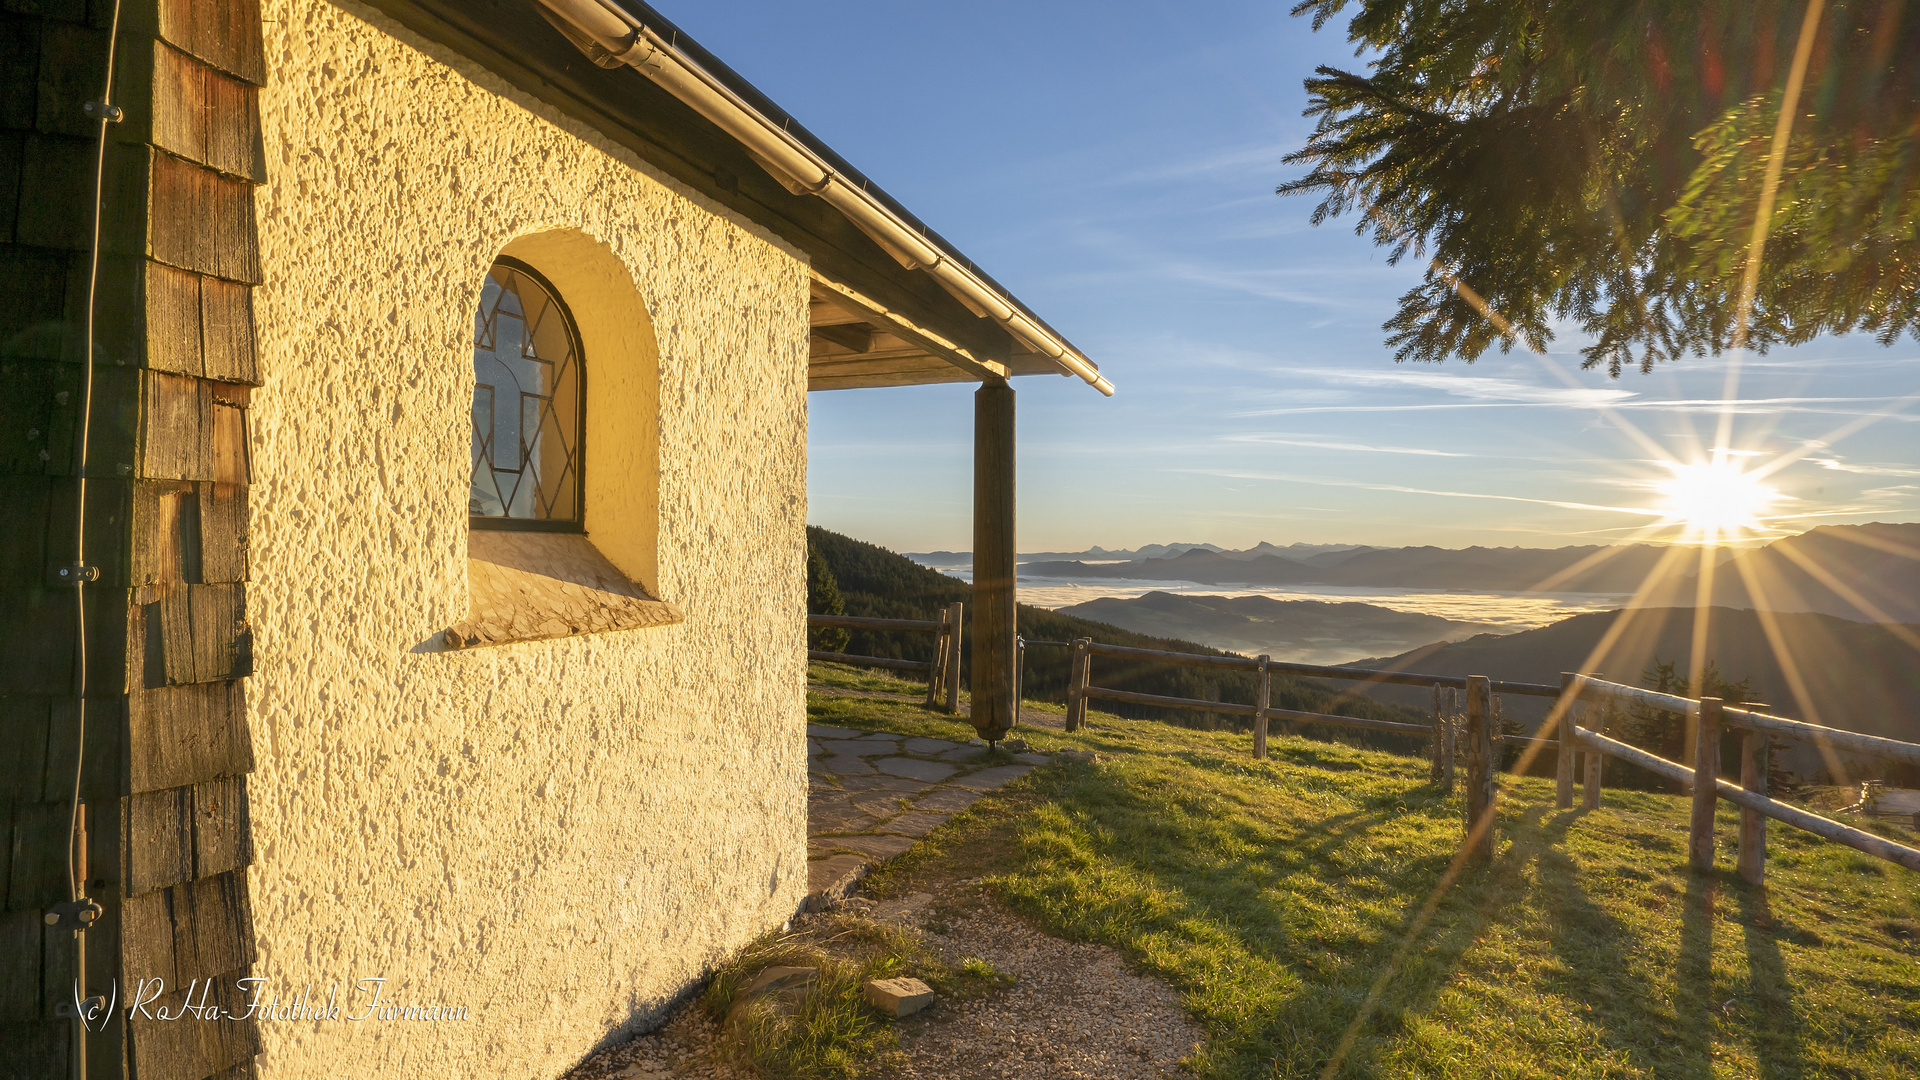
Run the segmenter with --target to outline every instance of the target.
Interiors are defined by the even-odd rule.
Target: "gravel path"
[[[897,1033],[908,1064],[880,1074],[886,1080],[1156,1080],[1183,1076],[1177,1063],[1198,1049],[1204,1036],[1181,1007],[1177,994],[1162,982],[1130,972],[1117,952],[1103,946],[1067,942],[1042,933],[965,886],[981,905],[955,919],[955,897],[948,895],[938,933],[922,930],[951,963],[978,956],[1017,980],[1011,988],[974,1001],[946,1002],[898,1022]],[[600,1053],[569,1072],[564,1080],[748,1080],[747,1076],[712,1062],[707,1052],[718,1029],[696,1002],[687,1004],[662,1028]],[[871,918],[920,928],[934,897],[924,893],[881,906],[857,895],[839,904],[835,913],[869,913]]]
[[[901,1022],[898,1031],[910,1065],[892,1075],[900,1080],[1094,1080],[1101,1077],[1128,1080],[1181,1076],[1177,1063],[1197,1050],[1204,1036],[1182,1008],[1177,994],[1163,982],[1131,973],[1118,953],[1104,946],[1066,942],[1037,931],[1015,916],[983,898],[970,912],[927,936],[951,961],[977,955],[1018,980],[1012,988],[982,1000],[947,1004]],[[877,906],[874,917],[912,924],[933,897],[920,893],[899,903]]]

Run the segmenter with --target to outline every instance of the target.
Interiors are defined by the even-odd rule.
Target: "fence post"
[[[1605,755],[1597,750],[1591,748],[1585,752],[1585,774],[1583,790],[1583,808],[1587,810],[1597,810],[1601,804],[1601,793]],[[1611,728],[1609,721],[1612,715],[1612,707],[1609,703],[1603,710],[1601,723],[1602,733]]]
[[[1496,760],[1492,732],[1490,678],[1483,676],[1469,676],[1467,681],[1466,712],[1468,746],[1467,809],[1468,842],[1472,859],[1482,863],[1491,862],[1494,852],[1493,824]]]
[[[1738,869],[1741,877],[1751,885],[1764,885],[1766,853],[1766,817],[1742,806],[1738,854]],[[1768,737],[1760,732],[1748,730],[1743,733],[1740,787],[1756,794],[1766,795],[1768,791],[1768,757],[1770,750]]]
[[[960,682],[960,673],[962,669],[963,602],[953,602],[948,609],[948,618],[951,631],[948,644],[949,652],[946,670],[946,711],[950,714],[957,714],[959,710]]]
[[[1071,643],[1071,667],[1067,695],[1067,713],[1064,726],[1067,732],[1077,731],[1085,723],[1086,703],[1084,692],[1090,683],[1091,638],[1078,638]]]
[[[1431,686],[1432,696],[1432,707],[1431,718],[1432,728],[1430,780],[1438,784],[1442,778],[1442,765],[1444,737],[1442,731],[1444,721],[1442,707],[1442,687],[1437,682]]]
[[[1264,654],[1258,657],[1257,685],[1253,734],[1254,738],[1253,756],[1258,760],[1266,760],[1268,753],[1270,690],[1270,656]]]
[[[1690,862],[1694,870],[1705,873],[1714,869],[1714,816],[1716,812],[1718,760],[1722,699],[1704,696],[1700,701],[1698,721],[1694,728],[1693,792],[1689,850]]]
[[[1455,786],[1458,705],[1458,692],[1450,688],[1445,691],[1445,705],[1442,726],[1442,789],[1444,794],[1450,796]]]
[[[1019,725],[1021,717],[1023,693],[1025,641],[1023,636],[1016,634],[1015,639],[1013,683],[1013,695],[1011,712],[1012,722],[1015,727]]]
[[[1561,692],[1553,711],[1557,718],[1558,741],[1556,779],[1556,808],[1562,810],[1571,809],[1573,804],[1574,775],[1576,748],[1576,725],[1574,713],[1575,675],[1564,671],[1561,675]]]
[[[940,626],[935,639],[935,651],[929,666],[927,695],[924,704],[926,708],[932,709],[940,703],[941,697],[942,680],[946,673],[949,628],[947,611],[942,609],[938,621]]]

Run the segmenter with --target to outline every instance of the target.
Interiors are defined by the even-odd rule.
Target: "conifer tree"
[[[1398,360],[1475,359],[1491,346],[1545,349],[1555,320],[1569,320],[1594,337],[1583,362],[1613,372],[1745,344],[1761,350],[1827,333],[1867,332],[1885,345],[1920,332],[1920,3],[1886,0],[1620,0],[1302,0],[1293,13],[1312,16],[1316,28],[1353,6],[1348,36],[1370,60],[1365,74],[1322,66],[1306,83],[1318,129],[1288,161],[1311,169],[1278,192],[1320,194],[1313,223],[1353,212],[1356,232],[1402,256],[1430,260],[1427,274],[1383,327]],[[1804,27],[1812,27],[1770,214],[1761,209],[1782,103]],[[1757,221],[1765,220],[1748,327],[1739,318]]]

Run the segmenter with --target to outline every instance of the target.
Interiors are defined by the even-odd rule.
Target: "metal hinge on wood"
[[[76,564],[61,567],[58,571],[58,576],[62,583],[87,582],[93,582],[100,579],[100,571],[99,567]]]
[[[57,929],[86,930],[105,913],[103,908],[91,897],[79,900],[58,903],[44,913],[43,920],[46,926]]]
[[[89,101],[83,104],[83,112],[92,119],[103,119],[108,122],[117,123],[124,119],[124,112],[118,105],[97,101]]]

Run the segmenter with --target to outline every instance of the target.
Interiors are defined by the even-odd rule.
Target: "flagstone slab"
[[[891,818],[879,827],[881,832],[889,834],[898,834],[917,838],[923,837],[948,819],[946,814],[908,813]]]
[[[835,802],[822,801],[810,803],[808,812],[809,834],[858,833],[872,831],[881,819],[892,814],[875,815],[853,805]]]
[[[927,783],[906,777],[885,775],[847,776],[840,786],[849,791],[886,790],[918,793],[930,787]]]
[[[964,809],[982,797],[982,793],[961,788],[943,787],[934,789],[913,803],[917,810],[947,813],[955,813]]]
[[[808,884],[809,894],[804,907],[808,910],[819,910],[836,902],[850,893],[873,861],[864,854],[839,854],[809,861],[808,867]]]
[[[1012,781],[1032,770],[1033,766],[1025,764],[1012,764],[980,770],[952,781],[957,786],[983,791],[994,789]]]
[[[964,745],[947,740],[921,737],[907,739],[903,748],[908,753],[931,756],[957,749],[965,749]]]
[[[1045,754],[991,752],[982,744],[963,744],[949,740],[873,733],[809,724],[809,887],[807,910],[820,910],[849,894],[872,863],[901,854],[979,798],[1051,759]]]
[[[946,779],[955,772],[956,767],[952,764],[907,757],[886,757],[874,763],[877,769],[884,773],[930,782],[938,782]]]
[[[829,839],[834,846],[867,854],[879,859],[891,858],[913,847],[914,840],[908,837],[891,835],[858,835],[854,836],[840,836]]]
[[[912,797],[912,793],[896,792],[866,792],[856,806],[877,820],[882,820],[906,811],[908,802]]]

